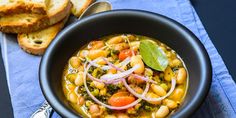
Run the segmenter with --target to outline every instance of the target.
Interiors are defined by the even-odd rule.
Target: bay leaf
[[[168,65],[168,59],[166,55],[162,49],[156,44],[151,40],[143,39],[145,40],[141,40],[139,49],[140,51],[140,53],[145,64],[150,67],[156,70],[160,71],[164,71]]]

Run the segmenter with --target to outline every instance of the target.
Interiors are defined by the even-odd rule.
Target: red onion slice
[[[132,58],[128,57],[127,58],[118,64],[118,67],[126,66],[129,62],[130,64],[131,59]]]
[[[92,76],[91,74],[87,73],[88,78],[90,78],[92,80],[97,82],[109,84],[120,81],[121,79],[112,80],[108,81],[100,79],[98,79]],[[91,66],[91,64],[88,64],[87,68],[88,70]]]
[[[122,78],[117,79],[111,80],[106,82],[106,84],[115,84],[122,80]]]
[[[90,97],[97,103],[106,107],[110,109],[116,110],[120,110],[127,109],[134,106],[139,103],[142,99],[140,99],[140,98],[128,105],[120,107],[116,107],[108,105],[104,103],[103,103],[100,101],[94,96],[92,94],[89,90],[87,86],[86,79],[86,74],[88,70],[88,68],[86,68],[87,61],[84,66],[84,85],[87,92]],[[142,95],[143,96],[145,96],[149,88],[149,86],[146,86],[145,90]]]
[[[135,78],[139,78],[147,82],[151,82],[152,83],[157,84],[157,82],[148,78],[149,77],[144,77],[137,74],[132,74]]]
[[[108,70],[112,67],[107,66],[103,66],[96,63],[99,59],[99,58],[96,59],[92,61],[88,60],[87,60],[91,65],[97,67],[97,68],[101,68],[103,70]]]
[[[92,76],[91,74],[87,73],[87,76],[92,80],[97,82],[109,84],[113,83],[117,83],[117,82],[121,81],[122,78],[117,79],[113,79],[108,81],[100,79],[98,79]],[[89,63],[87,66],[87,70],[92,66],[90,62]],[[92,62],[93,64],[93,61]]]
[[[131,74],[137,69],[141,66],[138,65],[136,65],[130,69],[126,71],[120,72],[122,73],[112,74],[107,74],[100,77],[101,80],[105,80],[109,81],[110,80],[117,79],[121,78],[126,77]]]
[[[156,101],[160,101],[164,99],[170,95],[174,90],[175,89],[176,81],[175,79],[172,79],[171,84],[171,88],[168,93],[164,96],[157,98],[148,98],[137,93],[128,85],[125,79],[121,80],[123,81],[124,85],[128,90],[128,91],[134,95],[135,96],[139,98],[143,99],[147,101],[151,101],[155,102]]]
[[[76,86],[75,90],[74,88],[74,91],[78,98],[80,95],[78,93],[79,86]]]
[[[107,80],[98,79],[92,76],[91,74],[87,73],[87,75],[91,80],[104,83],[109,84],[113,83],[117,83],[117,82],[121,81],[122,78],[116,79],[112,79],[105,81]],[[101,66],[95,63],[98,61],[98,58],[92,61],[88,61],[89,63],[87,67],[88,67],[88,69],[92,66],[99,67]],[[125,59],[125,60],[118,64],[119,66],[123,66],[128,64],[130,62],[130,58],[129,57]],[[113,66],[110,66],[114,64],[112,64],[108,61],[107,60],[107,59],[103,57],[103,58],[106,62],[107,63],[111,65],[107,66],[103,66],[102,68],[107,68],[109,69]],[[121,70],[123,71],[122,68]],[[115,65],[114,67],[116,67]]]
[[[137,78],[139,78],[147,82],[151,82],[152,83],[157,84],[157,82],[150,79],[147,78],[149,77],[145,77],[135,74],[131,74],[133,75]],[[103,58],[104,61],[110,66],[114,68],[119,71],[124,72],[124,70],[116,66],[107,60],[108,59]]]
[[[125,71],[124,70],[116,66],[110,62],[105,58],[102,59],[111,67],[116,69],[117,70],[123,72],[121,71]]]
[[[96,59],[92,61],[88,60],[89,63],[93,66],[98,67],[96,68],[101,68],[103,70],[107,70],[111,69],[111,67],[106,65],[104,66],[100,65],[96,63],[99,59],[98,57],[97,59]],[[130,61],[131,60],[129,56],[128,58],[127,58],[118,64],[119,68],[120,67],[127,65]],[[103,56],[102,59],[105,59]],[[108,62],[107,59],[106,62]]]
[[[90,74],[88,73],[87,75],[91,80],[102,83],[106,82],[106,81],[98,79],[94,77]]]

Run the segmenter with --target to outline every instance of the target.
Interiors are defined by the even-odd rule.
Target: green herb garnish
[[[120,88],[119,86],[111,84],[110,84],[108,85],[107,86],[108,91],[111,95],[117,92]]]

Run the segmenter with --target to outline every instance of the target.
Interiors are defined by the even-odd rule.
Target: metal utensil
[[[90,15],[93,14],[101,12],[107,11],[112,9],[112,6],[110,2],[106,1],[99,1],[95,2],[88,7],[81,15],[78,19],[81,19]]]
[[[78,19],[79,20],[92,14],[98,13],[101,12],[107,11],[112,9],[111,3],[110,3],[107,1],[99,1],[95,2],[88,7],[81,15]],[[46,102],[48,101],[45,101],[43,105],[35,112],[32,114],[30,118],[50,118],[51,115],[53,110],[51,106]]]
[[[53,110],[51,106],[46,102],[48,101],[45,101],[41,107],[35,112],[32,114],[30,118],[49,118]]]

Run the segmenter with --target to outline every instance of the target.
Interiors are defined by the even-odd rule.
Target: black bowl
[[[68,103],[63,93],[61,80],[63,69],[69,59],[77,50],[90,41],[101,37],[113,34],[129,33],[134,34],[142,35],[155,38],[166,44],[178,53],[185,63],[189,73],[189,86],[185,100],[182,106],[170,117],[187,117],[196,111],[204,100],[209,90],[211,82],[212,72],[210,61],[209,57],[204,47],[200,42],[197,37],[186,28],[177,22],[166,17],[158,14],[143,11],[131,10],[115,10],[113,11],[105,12],[93,15],[85,18],[69,26],[60,33],[48,48],[42,59],[39,72],[41,88],[46,99],[57,113],[65,117],[73,118],[80,116]]]

